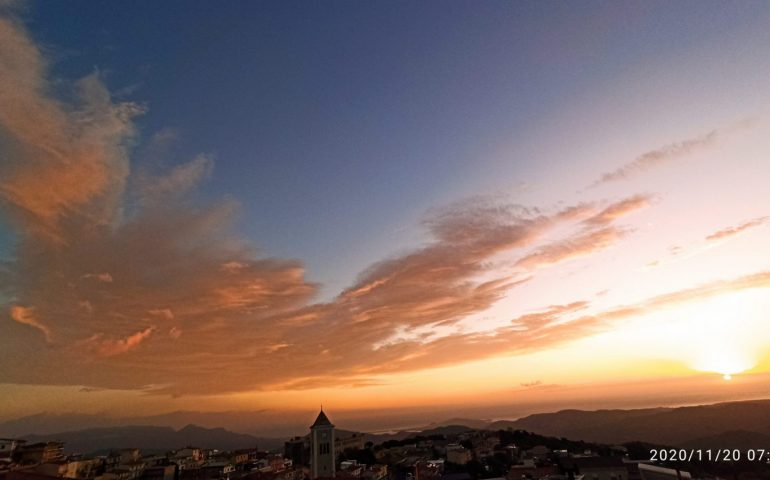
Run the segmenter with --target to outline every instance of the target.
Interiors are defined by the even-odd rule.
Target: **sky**
[[[770,227],[770,94],[765,81],[770,77],[770,6],[765,2],[346,2],[132,2],[128,4],[0,1],[0,366],[0,420],[43,412],[132,416],[178,411],[310,411],[322,403],[332,412],[387,410],[425,409],[475,408],[478,415],[504,404],[544,408],[660,405],[769,396],[770,350]]]

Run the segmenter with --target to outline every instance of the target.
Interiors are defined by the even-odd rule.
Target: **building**
[[[203,465],[204,459],[203,450],[200,448],[188,446],[173,453],[169,458],[169,460],[177,465],[180,471],[198,469]]]
[[[547,447],[543,445],[538,445],[527,451],[527,455],[531,458],[544,459],[548,457],[551,453],[551,450]]]
[[[538,466],[532,459],[526,459],[520,464],[512,465],[510,468],[506,477],[509,480],[538,479],[546,477],[547,478],[553,478],[558,475],[559,472],[557,466],[551,465]]]
[[[14,454],[17,458],[18,463],[25,465],[33,465],[42,463],[46,463],[63,458],[63,443],[50,441],[52,442],[42,442],[20,446],[17,447]]]
[[[292,438],[284,443],[284,457],[290,460],[293,465],[309,465],[311,462],[310,456],[311,446],[311,434],[302,437],[298,436]],[[354,449],[359,450],[365,448],[366,439],[366,435],[363,433],[356,432],[341,436],[339,432],[335,431],[334,440],[334,452],[341,453],[349,449]]]
[[[127,464],[137,462],[142,458],[140,449],[136,448],[124,448],[119,451],[120,457],[120,464]]]
[[[230,458],[231,462],[238,466],[243,465],[249,462],[252,457],[252,454],[256,451],[253,449],[239,449],[231,452]]]
[[[26,442],[23,440],[7,438],[0,438],[0,459],[5,458],[11,458],[13,454],[17,448]]]
[[[334,477],[336,472],[335,466],[336,462],[334,430],[334,426],[323,411],[322,409],[310,429],[311,479]]]
[[[446,456],[447,462],[459,465],[464,465],[468,463],[472,458],[472,452],[461,445],[454,444],[447,446],[447,451]]]
[[[79,457],[79,458],[70,457],[67,461],[65,470],[62,476],[66,478],[79,479],[88,479],[96,477],[98,472],[102,466],[102,462],[100,459]]]
[[[339,471],[339,475],[343,478],[360,478],[365,468],[365,465],[360,465],[355,459],[350,461],[345,461],[341,462]]]
[[[203,451],[201,448],[188,446],[175,452],[174,456],[181,458],[188,458],[196,462],[202,461],[204,457],[203,455]]]
[[[691,474],[689,472],[641,463],[638,466],[640,475],[642,480],[688,480],[692,478]]]
[[[73,457],[69,458],[61,458],[38,464],[25,470],[29,472],[52,477],[74,479],[92,479],[96,477],[98,471],[102,465],[102,461],[98,459]]]
[[[363,449],[365,446],[366,438],[365,434],[356,432],[351,434],[347,436],[343,436],[335,435],[335,447],[336,451],[341,452],[350,449]]]
[[[557,462],[562,473],[566,475],[583,475],[586,480],[629,480],[629,469],[622,457],[577,456],[573,457],[560,457]]]
[[[57,480],[61,478],[57,476],[50,476],[40,473],[35,472],[28,470],[11,470],[5,475],[5,480]]]
[[[216,461],[210,462],[202,466],[198,472],[198,478],[217,480],[217,479],[226,480],[230,478],[230,475],[236,471],[235,467],[231,462],[225,461]]]
[[[370,466],[362,473],[361,478],[365,480],[383,480],[388,478],[388,467],[385,465],[376,464]]]
[[[294,465],[308,465],[310,460],[309,457],[309,436],[306,437],[295,437],[284,443],[284,457],[291,460]]]
[[[178,477],[177,466],[174,464],[167,464],[165,465],[155,465],[145,469],[142,474],[141,480],[174,480]]]
[[[30,472],[51,477],[63,477],[67,466],[67,461],[63,459],[57,459],[42,463],[37,464],[31,467],[27,467],[26,470]]]

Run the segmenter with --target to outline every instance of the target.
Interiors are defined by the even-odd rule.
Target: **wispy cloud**
[[[659,266],[689,260],[696,256],[700,255],[720,246],[739,235],[751,230],[767,224],[770,217],[758,217],[737,225],[733,227],[723,228],[705,236],[703,240],[687,246],[677,245],[673,245],[668,248],[669,259],[661,259],[648,262],[645,267],[647,269],[659,267]]]
[[[704,134],[677,142],[668,144],[656,149],[643,153],[630,162],[612,171],[602,174],[600,178],[596,180],[592,186],[621,180],[625,180],[667,163],[673,162],[698,152],[706,150],[716,145],[720,135],[719,131],[713,130]]]
[[[591,314],[579,315],[581,311],[590,307],[589,301],[580,301],[565,305],[553,306],[543,311],[520,316],[512,320],[511,326],[499,328],[493,332],[448,336],[435,341],[419,345],[419,352],[416,357],[409,357],[410,361],[426,362],[432,366],[450,363],[453,354],[475,359],[505,354],[522,353],[539,349],[552,347],[564,342],[607,330],[619,321],[658,310],[698,301],[727,293],[752,289],[770,288],[770,272],[764,271],[728,280],[716,281],[648,298],[632,304],[617,306]],[[417,344],[411,343],[412,351],[416,351]]]
[[[534,381],[522,383],[519,385],[524,388],[533,388],[541,386],[543,382],[539,380]]]
[[[589,231],[580,235],[542,246],[534,252],[527,255],[516,262],[516,266],[532,269],[537,267],[559,263],[568,260],[585,256],[614,244],[626,235],[627,230],[616,227],[607,227],[601,229]]]
[[[736,226],[719,230],[705,237],[706,241],[717,241],[732,237],[751,229],[764,225],[768,221],[768,217],[759,217]]]
[[[51,341],[51,332],[48,326],[44,325],[36,316],[34,307],[26,307],[14,305],[9,308],[9,314],[11,319],[21,324],[30,326],[40,331],[44,336],[46,341],[50,343]]]
[[[123,338],[106,338],[102,332],[94,335],[81,344],[95,353],[99,356],[108,357],[125,353],[138,346],[158,329],[154,326],[150,326],[143,330],[134,333]]]
[[[651,195],[638,194],[624,199],[609,205],[596,214],[586,219],[583,223],[588,226],[595,227],[604,227],[620,218],[636,211],[647,207],[651,205],[654,199]]]
[[[142,202],[153,203],[167,201],[170,196],[176,197],[184,195],[192,190],[211,174],[214,164],[212,159],[209,155],[200,154],[188,162],[174,167],[168,172],[162,175],[154,176],[144,173],[137,182],[137,194]]]
[[[91,279],[106,283],[113,283],[113,277],[109,273],[105,272],[103,273],[92,273],[86,274],[81,277],[83,279]]]
[[[610,204],[584,219],[580,223],[581,229],[571,235],[554,242],[541,245],[517,261],[515,266],[529,270],[569,260],[587,256],[609,247],[617,243],[632,231],[628,228],[612,224],[621,218],[651,205],[653,197],[649,195],[635,195]]]

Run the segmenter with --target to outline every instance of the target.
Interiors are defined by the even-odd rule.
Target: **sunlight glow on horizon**
[[[277,24],[252,28],[237,22],[225,40],[213,34],[204,50],[187,49],[183,31],[159,29],[155,38],[122,39],[123,21],[153,29],[180,14],[180,25],[214,26],[249,17],[227,5],[207,19],[194,9],[177,12],[169,6],[154,24],[132,8],[106,28],[92,15],[110,49],[60,59],[45,44],[75,51],[100,46],[83,26],[83,42],[66,27],[56,37],[32,8],[29,23],[0,14],[0,226],[14,245],[0,261],[0,390],[11,398],[0,414],[63,409],[113,412],[200,409],[295,411],[322,403],[348,410],[551,402],[577,405],[770,395],[770,388],[757,379],[770,373],[770,206],[770,97],[763,87],[770,73],[767,51],[745,45],[770,45],[769,8],[719,30],[692,23],[689,9],[672,4],[654,6],[645,20],[614,6],[601,15],[568,5],[557,19],[542,5],[485,5],[469,24],[462,4],[441,13],[441,24],[432,25],[431,5],[396,20],[357,4],[335,19],[316,5],[299,26],[293,13],[268,3],[242,6]],[[98,64],[99,69],[143,70],[131,88],[99,70],[77,81],[81,60]],[[607,21],[602,47],[568,27]],[[649,48],[662,38],[653,15],[659,15],[677,48]],[[325,27],[331,20],[378,27],[358,30]],[[721,5],[704,9],[715,25],[722,25]],[[398,25],[403,35],[379,36]],[[629,37],[625,21],[640,35]],[[287,50],[272,51],[272,40]]]
[[[767,348],[766,342],[757,338],[758,335],[766,335],[768,328],[764,324],[761,304],[757,303],[750,293],[742,292],[723,295],[700,303],[685,311],[690,312],[692,321],[687,322],[692,330],[692,335],[688,340],[697,345],[697,352],[692,364],[694,369],[705,372],[713,372],[729,376],[749,370],[757,365],[759,352]],[[765,292],[757,292],[761,295]]]

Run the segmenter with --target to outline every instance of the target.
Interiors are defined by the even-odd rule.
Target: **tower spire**
[[[326,415],[321,404],[321,409],[314,423],[310,426],[311,458],[311,479],[327,478],[334,478],[336,463],[334,426]]]

